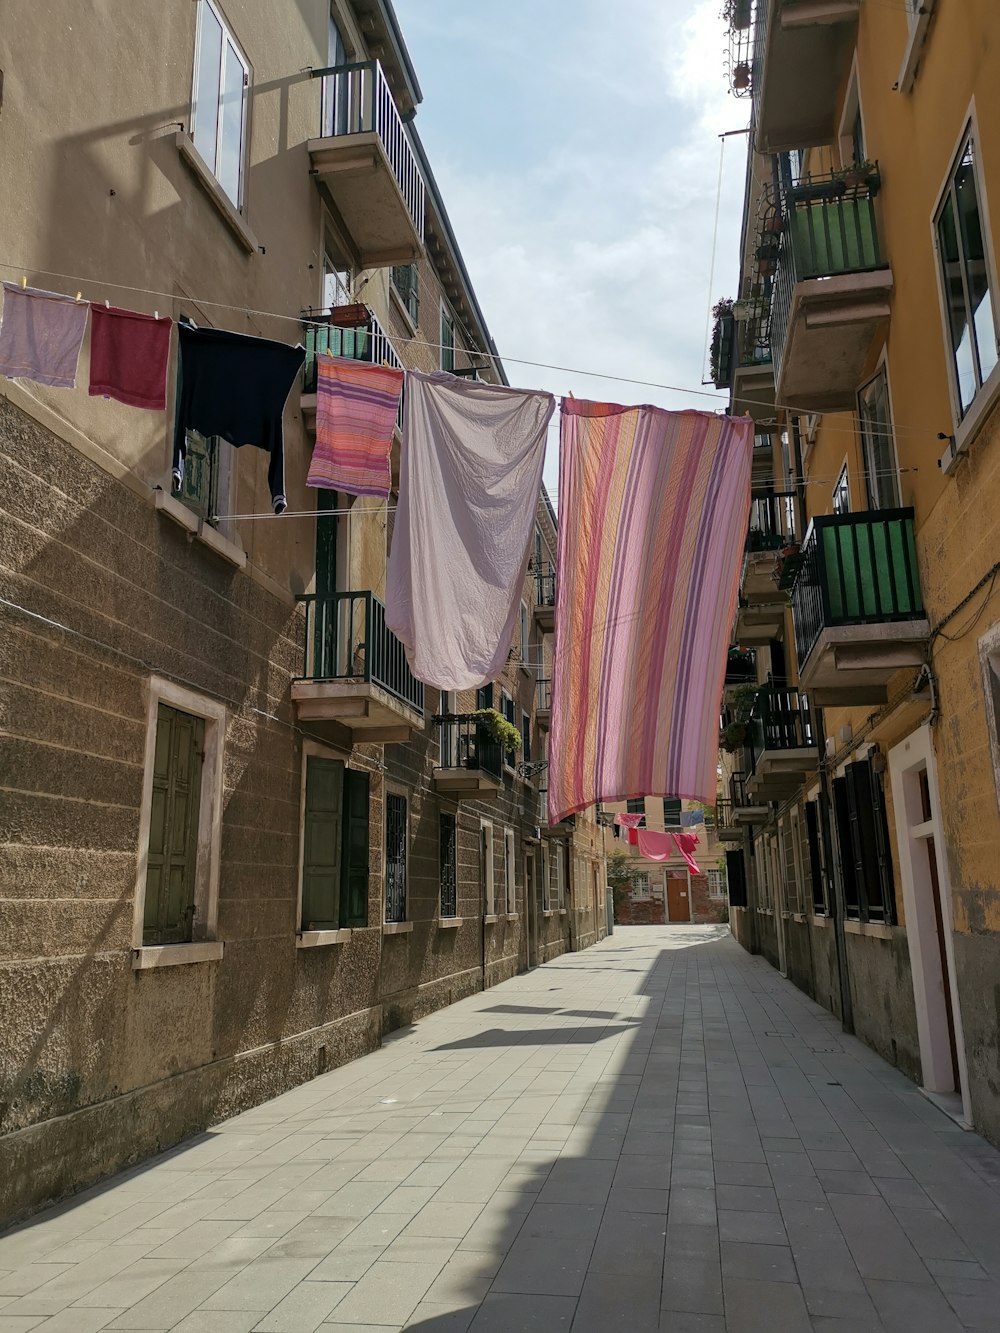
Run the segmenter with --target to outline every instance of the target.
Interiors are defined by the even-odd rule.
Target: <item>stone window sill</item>
[[[828,927],[832,924],[830,916],[824,915],[812,914],[809,919],[812,925],[819,927]]]
[[[396,311],[411,334],[416,337],[418,333],[418,327],[414,322],[403,300],[390,279],[389,289],[392,302]]]
[[[562,916],[566,916],[568,911],[566,907],[559,909],[558,915]]]
[[[241,247],[248,255],[260,251],[259,242],[238,210],[234,207],[206,162],[196,148],[191,137],[184,131],[178,131],[174,137],[175,144],[181,156],[215,207]]]
[[[239,569],[245,568],[247,561],[246,553],[238,544],[224,537],[180,501],[163,489],[156,489],[154,493],[154,508],[188,533],[189,540],[199,541],[228,563]]]
[[[343,929],[333,929],[302,931],[296,936],[296,948],[311,948],[346,943],[351,937],[352,931],[348,928]]]
[[[939,459],[942,474],[947,475],[953,470],[962,456],[972,445],[1000,397],[1000,364],[998,364],[984,383],[963,420],[956,427],[953,446]]]
[[[489,914],[484,917],[485,924],[495,924],[500,918],[495,914]]]
[[[411,920],[402,922],[385,922],[382,926],[382,933],[384,936],[393,935],[401,935],[413,932],[414,924]]]
[[[542,914],[544,918],[549,918],[556,914],[553,910],[547,909],[543,909]]]
[[[463,919],[458,917],[451,917],[443,918],[438,918],[438,927],[441,929],[453,929],[459,927],[462,923]]]
[[[159,946],[144,946],[132,949],[132,967],[134,971],[220,960],[224,953],[224,940],[183,943]]]
[[[845,933],[882,939],[889,939],[893,937],[894,928],[884,923],[876,922],[864,922],[853,920],[845,920],[844,925]]]
[[[518,920],[519,916],[518,912],[507,912],[506,915],[506,919],[510,921],[514,921]]]

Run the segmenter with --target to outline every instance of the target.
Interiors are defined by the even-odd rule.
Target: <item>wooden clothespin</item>
[[[27,283],[27,279],[26,275],[22,275],[22,289],[26,289]]]
[[[110,301],[107,299],[105,299],[105,305],[107,309],[110,309]]]
[[[76,294],[75,299],[78,303],[82,298],[82,293],[83,292],[79,291]]]

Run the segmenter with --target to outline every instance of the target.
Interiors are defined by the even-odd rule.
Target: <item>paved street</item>
[[[437,1333],[534,1331],[716,1333],[839,1333],[883,1329],[915,1333],[1000,1327],[1000,1153],[957,1127],[900,1076],[764,963],[745,954],[722,927],[628,927],[582,955],[571,955],[432,1016],[392,1037],[381,1051],[307,1084],[67,1203],[0,1239],[0,1333],[87,1333],[104,1328],[192,1333],[387,1333],[405,1328]]]

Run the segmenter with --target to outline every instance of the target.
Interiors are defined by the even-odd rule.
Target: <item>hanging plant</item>
[[[721,16],[724,23],[729,28],[736,31],[743,31],[750,27],[752,16],[752,0],[725,0]]]
[[[496,709],[481,709],[474,714],[478,726],[487,737],[498,744],[507,752],[518,751],[522,745],[522,736],[518,728],[509,722]]]
[[[733,309],[734,303],[732,299],[726,298],[718,301],[713,308],[714,321],[710,349],[710,368],[712,380],[719,388],[728,384],[732,366],[735,330]]]
[[[749,65],[745,62],[740,62],[734,67],[732,75],[732,82],[734,90],[739,91],[744,91],[749,88],[751,81],[751,70]]]
[[[747,732],[747,726],[741,722],[730,722],[723,730],[720,737],[720,747],[728,753],[732,753],[745,743]]]

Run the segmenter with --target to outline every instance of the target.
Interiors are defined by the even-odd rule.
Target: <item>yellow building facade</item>
[[[956,1116],[1000,1141],[1000,991],[1000,596],[1000,370],[997,335],[1000,312],[1000,11],[986,0],[916,6],[762,0],[730,9],[731,85],[752,112],[740,292],[719,318],[717,381],[732,387],[731,410],[756,419],[754,496],[741,591],[723,718],[722,823],[745,906],[733,906],[734,933],[748,947],[765,955]]]

